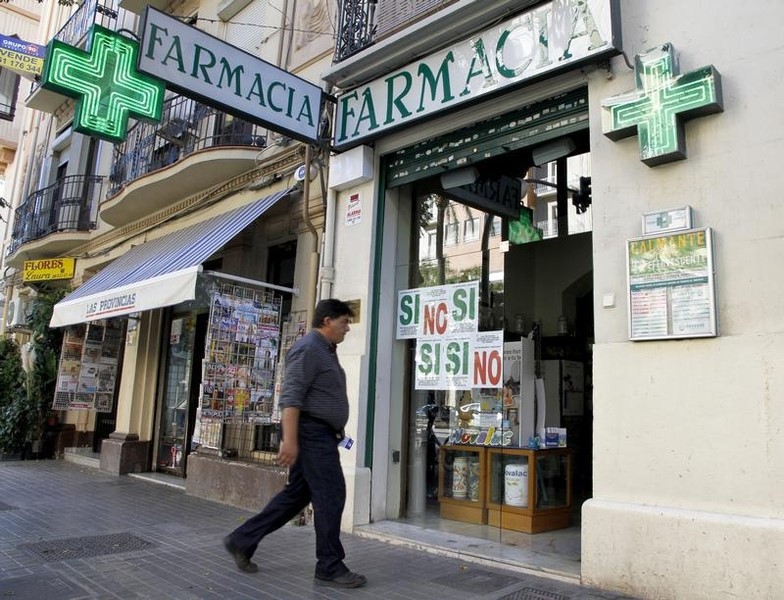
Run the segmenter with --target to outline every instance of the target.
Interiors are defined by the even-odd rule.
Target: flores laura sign
[[[145,10],[141,30],[141,50],[138,66],[140,71],[164,80],[169,88],[175,89],[190,97],[202,97],[206,104],[221,108],[248,121],[259,123],[303,141],[317,142],[323,92],[319,87],[293,75],[216,38],[148,6]]]
[[[542,4],[509,20],[437,52],[392,73],[342,95],[338,98],[334,144],[338,148],[348,148],[387,131],[491,94],[510,89],[516,85],[573,68],[582,63],[597,60],[617,52],[620,47],[620,35],[617,0],[558,0]]]
[[[75,259],[71,257],[31,260],[25,261],[23,269],[23,279],[24,283],[36,281],[48,281],[74,278]]]

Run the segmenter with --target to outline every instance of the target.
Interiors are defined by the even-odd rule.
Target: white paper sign
[[[411,339],[432,336],[442,336],[448,333],[458,334],[476,332],[478,328],[479,298],[479,281],[404,290],[398,291],[398,297],[396,325],[397,329],[396,335],[397,339]]]
[[[360,223],[362,219],[362,209],[360,197],[359,193],[355,193],[350,196],[347,204],[345,222],[345,226],[352,226]]]

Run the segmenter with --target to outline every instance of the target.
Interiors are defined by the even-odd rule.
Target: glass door
[[[190,419],[189,411],[192,388],[192,376],[196,338],[196,315],[193,313],[173,314],[169,328],[168,338],[165,342],[166,356],[156,458],[156,470],[167,472],[180,476],[184,476],[184,458],[187,446],[188,427]]]

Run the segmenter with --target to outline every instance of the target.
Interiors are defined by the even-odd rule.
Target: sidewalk
[[[172,600],[219,599],[319,599],[428,600],[439,597],[454,600],[514,600],[619,599],[623,596],[463,561],[358,536],[342,535],[349,567],[369,577],[367,587],[349,590],[318,587],[313,584],[314,538],[312,527],[287,526],[265,539],[254,557],[261,570],[253,575],[239,573],[221,543],[222,537],[252,513],[185,495],[177,489],[133,478],[108,475],[86,466],[60,461],[0,461],[0,597],[25,600],[139,599]]]

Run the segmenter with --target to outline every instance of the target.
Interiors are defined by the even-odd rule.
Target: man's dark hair
[[[315,309],[311,325],[314,328],[319,328],[323,326],[326,318],[336,319],[345,315],[353,317],[354,313],[348,304],[338,299],[325,299],[318,302]]]

